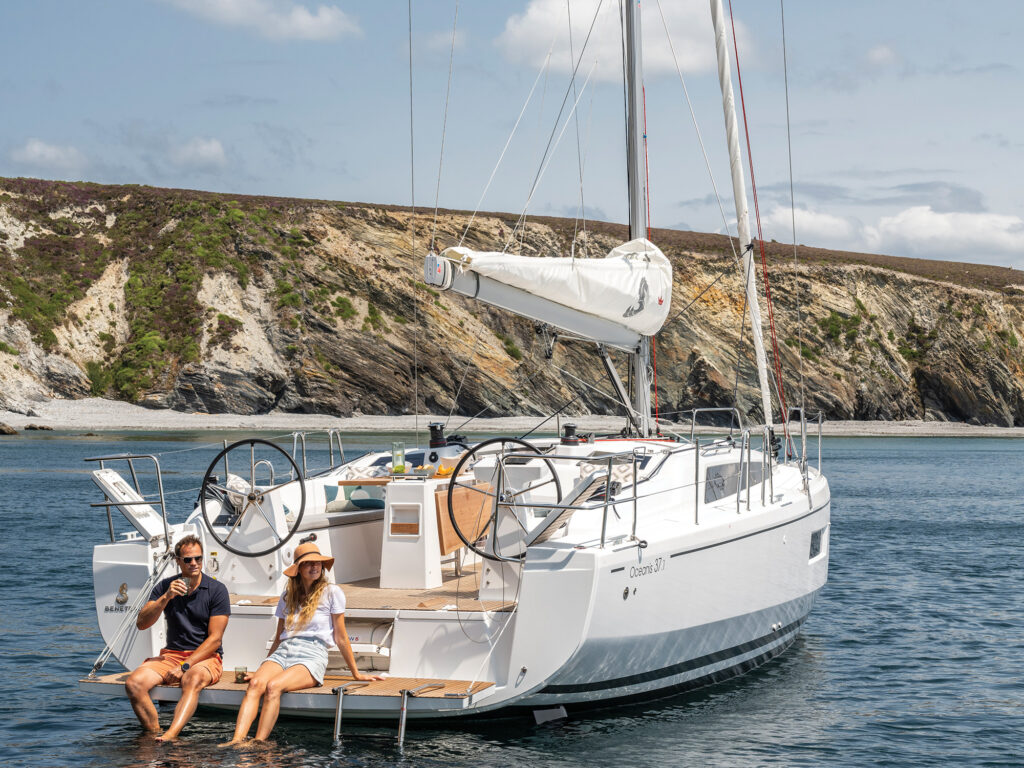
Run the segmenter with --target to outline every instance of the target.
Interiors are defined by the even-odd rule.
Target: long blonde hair
[[[317,580],[313,582],[308,593],[304,590],[301,576],[297,574],[288,580],[285,597],[285,611],[286,615],[285,626],[288,632],[299,631],[307,626],[312,619],[319,604],[324,591],[329,585],[325,568],[321,567],[321,573]]]

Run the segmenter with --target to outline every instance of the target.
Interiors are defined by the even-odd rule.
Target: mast
[[[731,78],[730,62],[723,9],[721,0],[710,0],[712,17],[714,27],[719,76],[730,160],[730,165],[736,212],[739,243],[742,250],[747,303],[758,374],[765,425],[771,426],[773,422],[765,353],[762,332],[758,294],[756,290],[753,251],[753,243],[750,233],[749,211],[746,198],[743,165],[738,133],[738,127]]]
[[[626,54],[625,68],[627,169],[629,200],[629,224],[630,240],[647,237],[645,212],[647,192],[644,168],[643,85],[640,14],[640,0],[626,0],[624,5]],[[650,380],[651,338],[643,335],[636,352],[629,355],[634,386],[633,397],[633,407],[637,415],[639,436],[646,437],[652,435]]]

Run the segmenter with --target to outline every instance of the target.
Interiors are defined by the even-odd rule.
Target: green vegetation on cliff
[[[408,413],[414,408],[436,412],[540,413],[571,400],[581,412],[614,412],[617,406],[602,393],[604,372],[589,346],[562,341],[552,346],[531,322],[429,287],[420,280],[424,234],[436,231],[440,247],[461,242],[470,217],[458,212],[411,212],[400,207],[241,196],[143,187],[0,179],[0,311],[9,321],[0,331],[0,383],[34,381],[37,393],[80,397],[89,393],[191,410],[243,413],[286,410],[338,413]],[[1011,269],[827,251],[799,246],[796,266],[791,245],[767,244],[786,391],[806,391],[808,411],[823,410],[830,418],[940,418],[1024,424],[1024,278]],[[753,419],[761,418],[748,332],[744,335],[742,290],[726,237],[657,229],[652,236],[674,264],[673,316],[657,339],[659,408],[664,415],[699,406],[734,405]],[[521,246],[526,254],[568,252],[602,255],[627,236],[621,225],[588,221],[585,233],[568,220],[532,216]],[[485,249],[507,240],[516,216],[483,213],[475,218],[464,244]]]

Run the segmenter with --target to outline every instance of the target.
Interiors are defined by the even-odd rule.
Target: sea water
[[[332,744],[330,721],[280,720],[270,743],[261,750],[218,750],[234,729],[232,716],[200,711],[176,744],[158,745],[140,731],[126,699],[86,695],[76,686],[103,647],[96,623],[91,570],[92,546],[108,539],[105,511],[88,505],[100,499],[83,458],[126,451],[159,454],[173,522],[182,518],[195,500],[198,481],[216,450],[191,450],[212,435],[87,436],[43,433],[0,439],[0,766],[530,766],[869,766],[1020,766],[1024,757],[1024,439],[826,438],[822,461],[833,492],[830,578],[799,639],[783,656],[739,679],[675,698],[537,725],[531,721],[459,722],[441,727],[410,722],[403,754],[397,751],[395,727],[345,724],[341,745]],[[388,448],[396,438],[414,444],[413,435],[376,435],[346,446],[346,452]],[[325,445],[311,452],[326,459]]]

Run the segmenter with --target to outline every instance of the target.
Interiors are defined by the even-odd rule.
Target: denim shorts
[[[275,662],[285,669],[297,665],[302,665],[306,667],[318,685],[322,685],[327,666],[328,650],[325,644],[316,639],[300,637],[293,637],[282,641],[274,652],[267,660]]]

